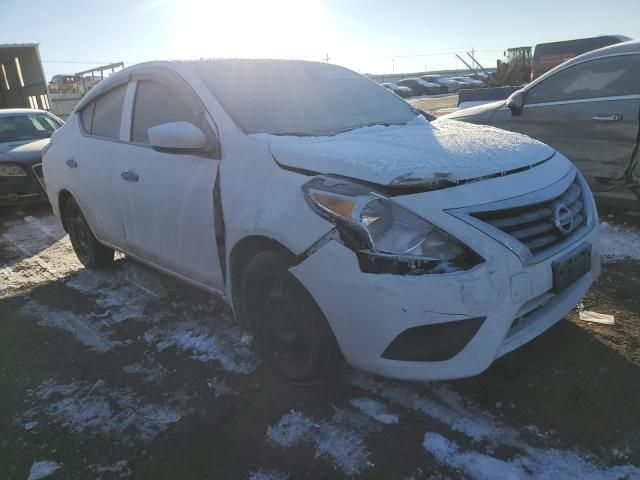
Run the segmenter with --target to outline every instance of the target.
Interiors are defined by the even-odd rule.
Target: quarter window
[[[80,113],[81,121],[82,125],[84,129],[87,133],[91,133],[92,124],[95,105],[95,101],[85,106]]]
[[[126,84],[114,89],[99,97],[95,102],[92,125],[91,126],[91,134],[97,136],[115,139],[119,139],[120,126],[126,89]]]
[[[200,123],[192,109],[177,94],[164,84],[150,81],[137,81],[136,96],[133,113],[132,126],[132,141],[136,143],[149,144],[147,130],[155,126],[172,122],[185,121],[196,125]]]
[[[558,72],[543,81],[529,90],[526,96],[526,103],[531,104],[619,96],[640,94],[640,55],[624,55],[598,59],[582,63]]]

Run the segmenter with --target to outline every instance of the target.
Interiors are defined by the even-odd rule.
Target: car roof
[[[218,59],[182,60],[162,60],[143,62],[125,68],[112,74],[101,81],[86,94],[76,105],[72,111],[76,112],[80,110],[89,103],[104,92],[112,88],[113,83],[122,83],[127,82],[130,75],[134,74],[137,70],[152,69],[169,69],[183,74],[186,70],[192,70],[194,66],[205,65],[213,63],[232,63],[236,62],[251,63],[276,63],[309,64],[328,65],[326,62],[316,61],[285,59],[266,59],[244,58],[220,58]],[[338,65],[332,64],[328,64],[337,68],[345,68]]]
[[[37,109],[23,108],[10,108],[8,109],[0,109],[0,116],[19,115],[26,115],[36,113],[44,114],[49,113],[44,110]]]

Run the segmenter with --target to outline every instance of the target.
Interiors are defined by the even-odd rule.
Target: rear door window
[[[560,71],[527,91],[527,104],[534,104],[631,95],[640,94],[640,55],[623,55],[598,59],[579,64]]]
[[[200,123],[194,110],[186,103],[167,85],[152,81],[138,81],[136,89],[136,95],[133,112],[131,140],[135,143],[149,144],[147,130],[155,126],[172,122],[185,121],[196,125]]]
[[[102,137],[114,139],[119,139],[120,126],[126,89],[126,85],[122,85],[106,93],[98,98],[95,102],[95,110],[93,114],[93,119],[91,127],[91,134]]]

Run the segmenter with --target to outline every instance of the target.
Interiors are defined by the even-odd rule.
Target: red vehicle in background
[[[535,48],[531,66],[531,81],[555,67],[568,60],[584,53],[615,44],[631,40],[629,37],[618,35],[604,35],[596,37],[556,42],[540,44],[536,45]]]

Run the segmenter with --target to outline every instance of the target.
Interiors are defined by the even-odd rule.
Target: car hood
[[[269,142],[272,154],[279,164],[287,167],[326,174],[335,174],[387,186],[425,186],[444,181],[455,182],[499,174],[513,170],[534,165],[552,156],[555,150],[526,136],[490,127],[440,119],[430,123],[420,116],[405,125],[385,127],[381,126],[367,127],[331,136],[298,137],[255,134],[251,137]]]
[[[505,100],[498,100],[467,108],[460,109],[445,115],[441,118],[465,121],[469,122],[486,123],[490,122],[494,114],[505,105]]]
[[[15,141],[17,142],[0,143],[0,162],[5,158],[17,163],[33,164],[40,160],[42,156],[42,149],[49,143],[49,139],[39,139],[41,140]]]

